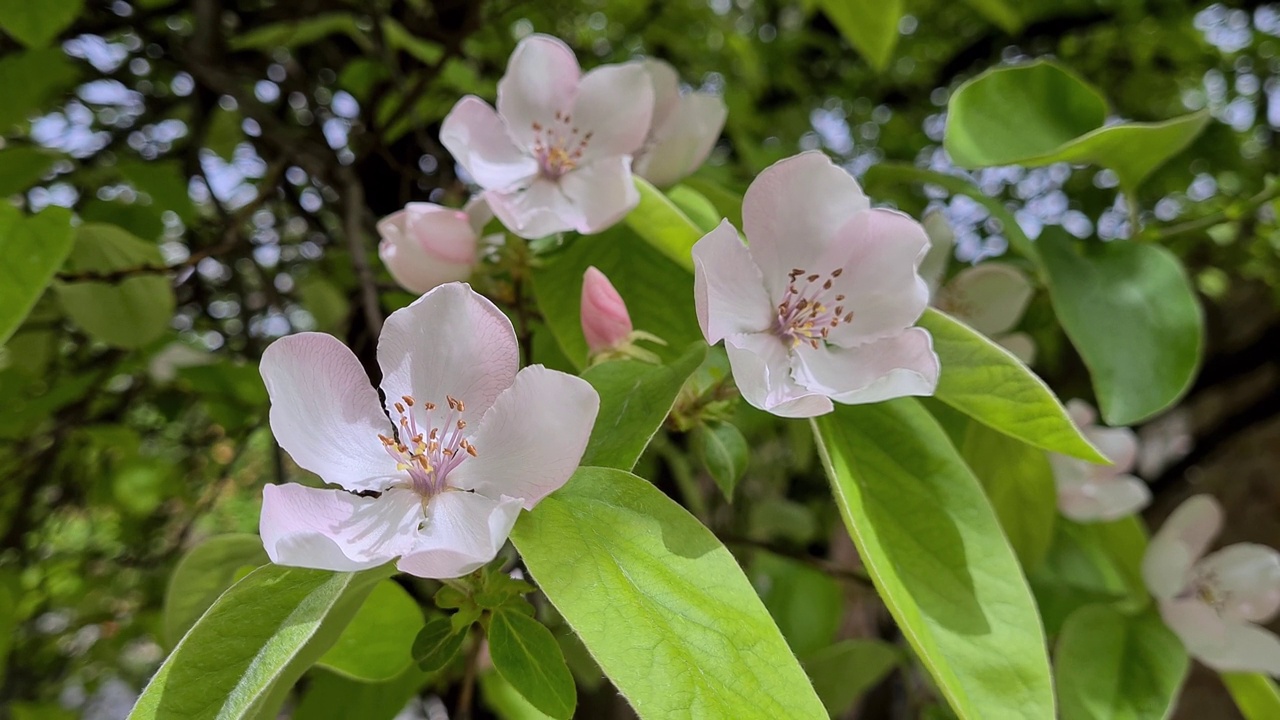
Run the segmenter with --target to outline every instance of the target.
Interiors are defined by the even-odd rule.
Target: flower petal
[[[1125,473],[1132,469],[1136,461],[1137,449],[1137,436],[1128,428],[1114,428],[1097,425],[1083,427],[1083,435],[1105,456],[1112,462],[1112,467],[1103,469],[1112,473]]]
[[[922,261],[919,272],[933,295],[938,290],[945,276],[952,257],[955,237],[954,232],[942,211],[935,208],[925,212],[921,223],[930,242],[930,247]]]
[[[1083,429],[1088,426],[1096,423],[1097,415],[1093,407],[1087,402],[1077,398],[1072,398],[1066,404],[1066,408],[1069,416],[1072,421],[1078,428]]]
[[[660,126],[656,119],[648,141],[633,163],[635,172],[656,186],[665,187],[675,184],[701,166],[711,152],[722,131],[727,115],[727,107],[720,97],[708,93],[696,92],[680,97],[674,112]]]
[[[377,228],[382,240],[379,245],[379,255],[398,284],[413,292],[424,293],[437,286],[448,282],[466,280],[470,275],[475,261],[477,238],[467,213],[429,203],[410,203],[406,208],[379,221]]]
[[[352,490],[382,490],[397,473],[394,462],[383,450],[377,435],[389,433],[390,425],[380,406],[377,395],[359,362],[349,349],[334,337],[321,333],[301,333],[276,340],[263,353],[260,368],[271,402],[269,421],[276,440],[300,467],[315,473],[325,481]]]
[[[420,496],[405,488],[392,488],[376,498],[361,496],[335,489],[318,489],[291,483],[282,485],[266,485],[263,490],[263,504],[260,519],[260,531],[266,551],[272,562],[281,565],[343,571],[366,569],[381,565],[404,553],[412,544],[422,512]]]
[[[454,158],[482,188],[493,190],[507,190],[523,185],[538,173],[537,161],[513,142],[502,119],[488,104],[474,96],[467,96],[458,101],[442,123],[440,133],[441,142]]]
[[[592,265],[584,273],[580,305],[580,319],[584,337],[592,354],[615,348],[625,342],[634,329],[626,304],[606,275]]]
[[[850,404],[871,403],[898,397],[932,395],[936,387],[939,373],[939,360],[933,350],[931,337],[925,329],[912,327],[897,335],[850,348],[829,345],[815,349],[803,343],[794,348],[793,376],[798,384],[841,403]]]
[[[1009,331],[1020,321],[1033,295],[1033,289],[1026,275],[1009,264],[989,262],[964,269],[942,288],[934,303],[936,307],[951,314],[979,332],[989,337]]]
[[[1182,640],[1188,652],[1206,665],[1221,672],[1261,672],[1272,675],[1280,675],[1280,638],[1267,630],[1247,622],[1224,620],[1210,607],[1196,600],[1161,603],[1160,612],[1166,623]]]
[[[599,395],[591,385],[580,378],[535,365],[521,369],[512,386],[503,393],[484,416],[471,440],[478,450],[478,456],[466,460],[448,475],[448,484],[493,498],[509,496],[519,498],[526,509],[531,509],[544,497],[562,486],[577,468],[590,436],[599,408]]]
[[[378,346],[378,360],[383,372],[382,387],[386,397],[388,413],[395,417],[394,404],[407,394],[418,401],[413,409],[421,426],[441,427],[449,410],[445,404],[448,395],[465,403],[460,418],[468,424],[477,423],[501,392],[514,382],[519,362],[517,340],[510,320],[491,302],[463,283],[450,283],[435,288],[410,305],[391,314],[384,325]],[[438,406],[429,412],[425,406],[428,401]]]
[[[717,228],[701,238],[692,248],[695,276],[695,304],[700,326],[708,343],[713,344],[732,334],[762,332],[768,329],[777,315],[765,289],[760,270],[752,259],[751,255],[728,220],[724,220]]]
[[[831,412],[833,406],[830,399],[801,386],[792,378],[791,359],[781,340],[767,333],[729,335],[725,337],[725,346],[734,379],[744,399],[753,406],[782,417],[811,417]]]
[[[844,294],[843,306],[852,312],[852,320],[831,330],[830,339],[837,344],[847,346],[895,336],[914,323],[924,311],[929,301],[929,290],[916,269],[927,248],[928,240],[920,224],[902,213],[880,208],[857,213],[835,232],[826,257],[820,262],[823,268],[843,268],[843,273],[835,282],[832,292]]]
[[[1208,578],[1215,590],[1223,597],[1224,611],[1235,619],[1254,622],[1266,622],[1280,610],[1280,553],[1268,546],[1249,543],[1237,543],[1208,555],[1195,566],[1197,574]]]
[[[419,577],[440,579],[460,577],[476,570],[494,559],[508,537],[520,511],[520,500],[512,498],[493,499],[479,494],[460,491],[446,491],[432,498],[427,505],[425,521],[414,542],[397,564],[397,569]]]
[[[632,155],[643,145],[650,126],[653,108],[653,88],[643,67],[636,63],[601,65],[582,76],[573,108],[571,130],[577,128],[583,137],[589,132],[592,136],[581,145],[583,162],[588,163],[620,155]]]
[[[1021,332],[1016,332],[991,338],[1006,349],[1024,364],[1029,366],[1035,361],[1037,349],[1035,342],[1029,334]]]
[[[787,284],[789,271],[798,268],[811,272],[822,272],[818,265],[825,255],[837,231],[854,215],[869,208],[869,202],[855,179],[820,152],[811,151],[778,161],[759,174],[748,188],[743,201],[744,230],[752,256],[762,272],[771,298],[779,302]]]
[[[507,229],[525,239],[537,239],[576,228],[583,223],[581,210],[565,195],[559,183],[538,176],[524,188],[509,192],[487,191],[484,195],[486,202],[497,218]]]
[[[1111,521],[1126,517],[1141,510],[1151,502],[1151,492],[1146,483],[1133,475],[1121,475],[1104,479],[1081,482],[1058,481],[1058,508],[1063,515],[1074,521],[1084,523]]]
[[[573,206],[575,222],[573,229],[582,234],[594,234],[607,229],[623,219],[639,202],[639,195],[631,175],[631,158],[625,154],[600,159],[570,171],[560,178],[559,185],[564,195]]]
[[[1196,495],[1186,500],[1172,513],[1149,543],[1142,565],[1142,574],[1147,587],[1158,600],[1168,600],[1185,589],[1192,566],[1205,552],[1212,540],[1220,530],[1223,517],[1222,507],[1210,495]]]
[[[653,110],[651,122],[653,128],[660,128],[676,110],[681,98],[678,73],[670,63],[656,58],[647,58],[639,62],[641,66],[647,74],[653,90]]]
[[[510,57],[506,72],[497,84],[497,111],[505,121],[511,138],[526,148],[532,148],[539,133],[533,129],[535,122],[543,127],[552,127],[558,115],[571,111],[578,89],[581,71],[573,51],[560,39],[542,34],[533,34],[521,40]]]

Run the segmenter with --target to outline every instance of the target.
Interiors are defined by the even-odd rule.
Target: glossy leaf
[[[480,693],[484,704],[502,720],[549,720],[549,716],[536,709],[497,672],[483,673],[479,678]]]
[[[495,669],[534,707],[551,717],[566,720],[572,717],[576,702],[575,684],[559,646],[551,632],[542,624],[528,615],[508,609],[499,609],[491,615],[488,627],[489,650]]]
[[[826,713],[799,665],[733,557],[702,524],[648,482],[617,469],[583,468],[561,489],[520,518],[511,537],[535,580],[641,718],[718,717],[752,720],[826,718]]]
[[[1131,426],[1154,415],[1175,403],[1188,389],[1199,366],[1204,340],[1204,316],[1184,267],[1168,250],[1157,246],[1126,241],[1090,245],[1090,252],[1082,255],[1063,232],[1048,229],[1038,241],[1049,277],[1050,296],[1061,324],[1087,366],[1104,420],[1111,426]]]
[[[698,427],[692,434],[692,442],[694,453],[698,457],[726,498],[731,501],[738,482],[746,472],[750,449],[745,438],[733,424],[725,422],[712,422]]]
[[[834,412],[815,419],[815,427],[837,505],[882,599],[953,709],[962,720],[985,718],[1051,718],[1054,714],[1054,700],[1044,636],[1034,601],[1012,550],[983,491],[936,421],[914,400],[902,399],[873,405],[837,406]]]
[[[9,35],[28,47],[46,47],[77,18],[83,7],[83,0],[40,0],[36,2],[29,0],[0,0],[0,27]]]
[[[227,534],[212,537],[189,551],[178,563],[169,579],[164,601],[164,637],[168,647],[173,647],[225,590],[248,571],[265,564],[269,561],[259,536],[250,534]]]
[[[334,645],[318,661],[318,665],[354,680],[369,682],[384,682],[395,678],[407,669],[413,660],[411,651],[417,635],[424,625],[423,614],[417,602],[399,584],[386,579],[376,585]]]
[[[1171,710],[1189,667],[1189,659],[1181,643],[1153,609],[1139,615],[1126,615],[1107,605],[1091,605],[1076,611],[1063,626],[1055,652],[1057,684],[1062,720],[1163,720]]]
[[[698,228],[701,232],[706,233],[715,229],[724,217],[711,201],[701,193],[686,184],[677,184],[666,191],[667,198],[681,210]]]
[[[669,413],[685,381],[699,367],[706,355],[706,345],[698,341],[673,363],[660,366],[634,360],[611,361],[590,367],[581,375],[599,392],[601,403],[598,418],[582,460],[582,464],[631,470]]]
[[[667,362],[675,360],[694,342],[703,339],[692,302],[673,302],[673,298],[690,300],[693,296],[693,276],[661,253],[625,226],[617,226],[600,234],[576,237],[568,248],[546,259],[545,265],[534,272],[534,289],[539,308],[568,359],[580,368],[585,367],[588,353],[580,322],[580,306],[583,275],[588,266],[595,266],[609,277],[626,303],[635,328],[656,335],[666,342],[666,346],[646,345]]]
[[[1107,462],[1072,423],[1064,407],[1048,386],[1009,351],[955,319],[937,310],[928,309],[918,324],[930,331],[942,369],[935,397],[987,426],[1039,448],[1095,462]]]
[[[91,280],[55,283],[61,305],[72,320],[96,339],[113,346],[130,349],[140,347],[156,339],[168,329],[176,304],[174,293],[167,276],[162,273],[142,273],[120,279],[107,281]],[[68,272],[108,272],[144,267],[163,267],[163,259],[156,245],[141,240],[116,226],[90,223],[77,228],[74,247],[65,267]]]
[[[1028,571],[1040,566],[1053,540],[1055,523],[1058,514],[1056,486],[1051,466],[1045,451],[971,421],[960,450],[968,466],[982,484],[1000,522],[1024,569]]]
[[[791,559],[765,552],[756,552],[752,560],[749,574],[766,607],[794,653],[801,657],[829,646],[834,640],[839,630],[844,608],[844,591],[838,581],[818,570]]]
[[[62,208],[47,208],[35,216],[25,217],[21,211],[6,204],[0,204],[0,345],[6,342],[31,311],[70,252],[73,240],[70,212]]]
[[[422,671],[435,672],[447,666],[457,654],[466,638],[468,632],[455,630],[450,617],[437,615],[429,619],[415,637],[411,651],[413,660]]]
[[[693,266],[691,252],[692,246],[703,236],[704,231],[661,191],[639,176],[635,176],[634,181],[640,196],[640,203],[626,217],[624,221],[629,228],[668,258],[687,271],[692,272]]]
[[[879,72],[883,72],[888,66],[899,37],[898,25],[904,11],[904,0],[818,0],[818,4],[847,41]]]
[[[394,679],[377,683],[358,682],[327,671],[316,671],[310,675],[305,691],[292,715],[291,720],[390,720],[394,720],[430,679],[431,675],[411,667]]]
[[[973,168],[1016,164],[1034,167],[1060,162],[1100,165],[1114,170],[1126,190],[1135,190],[1152,171],[1186,147],[1203,130],[1209,119],[1208,112],[1199,112],[1156,123],[1129,122],[1104,126],[1107,116],[1106,101],[1098,91],[1070,71],[1051,61],[1039,61],[989,70],[962,85],[950,98],[944,146],[958,167]]]
[[[52,168],[59,158],[59,154],[42,148],[18,146],[0,150],[0,197],[12,195],[26,190],[36,183]]]
[[[832,717],[843,717],[859,697],[880,683],[902,661],[902,653],[898,648],[885,642],[870,640],[844,640],[803,656],[803,664],[813,682],[815,689]]]
[[[1069,616],[1082,606],[1101,602],[1115,602],[1124,610],[1136,610],[1149,603],[1149,595],[1141,576],[1141,562],[1147,546],[1147,537],[1140,520],[1134,516],[1113,522],[1081,524],[1062,518],[1057,518],[1053,541],[1043,563],[1030,574],[1031,580],[1047,631],[1054,636]]]
[[[1269,720],[1280,717],[1280,689],[1272,678],[1258,673],[1223,673],[1221,677],[1237,707],[1246,720]]]
[[[277,710],[292,683],[331,646],[376,582],[392,574],[390,566],[360,573],[341,573],[268,565],[249,574],[220,597],[182,639],[145,688],[128,719],[144,720],[180,717],[192,720],[244,718]]]

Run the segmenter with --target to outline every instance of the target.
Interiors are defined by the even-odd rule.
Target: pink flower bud
[[[424,293],[443,283],[467,280],[476,261],[478,234],[467,212],[430,203],[409,203],[404,209],[381,220],[376,226],[380,235],[379,255],[398,284],[413,292]]]
[[[625,302],[605,275],[595,267],[590,267],[585,271],[581,302],[581,321],[584,334],[591,353],[597,353],[614,348],[626,341],[634,329]]]

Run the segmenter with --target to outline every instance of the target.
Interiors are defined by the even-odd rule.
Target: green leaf
[[[331,646],[375,584],[395,571],[392,566],[356,573],[341,573],[267,565],[249,574],[220,597],[182,639],[146,687],[129,717],[133,720],[188,718],[192,720],[246,718],[275,709],[295,680]]]
[[[0,133],[7,131],[13,126],[24,121],[56,97],[65,89],[75,83],[79,75],[78,70],[61,48],[40,49],[9,53],[0,60],[0,88],[4,89],[4,102],[0,104]]]
[[[1237,707],[1246,720],[1272,720],[1280,716],[1280,689],[1270,677],[1256,673],[1222,673],[1221,678],[1231,695]]]
[[[894,646],[884,642],[871,640],[845,640],[803,656],[803,664],[813,683],[815,689],[832,717],[843,717],[860,696],[880,683],[901,661],[902,653]]]
[[[256,49],[272,51],[278,48],[290,49],[310,44],[334,34],[346,34],[363,50],[368,51],[372,46],[365,34],[360,30],[356,17],[347,12],[320,13],[306,20],[262,25],[246,32],[240,33],[231,39],[228,45],[233,50]]]
[[[110,282],[98,281],[55,282],[54,287],[69,318],[96,339],[113,346],[129,349],[141,347],[161,336],[169,327],[176,303],[173,290],[165,274],[145,273]],[[163,267],[163,259],[157,247],[111,225],[88,223],[77,228],[74,247],[65,268],[69,272],[107,272],[143,267]]]
[[[745,438],[735,425],[725,422],[711,422],[697,427],[692,436],[693,450],[724,495],[727,500],[731,501],[737,484],[745,473],[749,457],[749,447]]]
[[[1069,616],[1083,606],[1101,602],[1118,603],[1123,610],[1136,610],[1149,603],[1149,595],[1141,576],[1141,561],[1146,549],[1147,539],[1141,521],[1135,516],[1112,522],[1080,524],[1059,517],[1056,523],[1054,539],[1043,564],[1031,573],[1031,582],[1041,608],[1042,617],[1049,635],[1056,634]]]
[[[502,720],[550,720],[548,716],[535,708],[497,672],[488,672],[479,676],[479,686],[484,704]]]
[[[438,63],[444,54],[444,48],[437,43],[422,39],[414,35],[400,23],[388,16],[382,18],[382,29],[388,44],[393,48],[401,49],[421,62],[429,66]]]
[[[640,203],[624,219],[625,224],[647,242],[685,270],[691,272],[693,268],[691,248],[705,233],[674,203],[661,191],[638,175],[633,177],[640,196]]]
[[[950,98],[944,146],[957,166],[971,168],[1016,164],[1033,167],[1063,162],[1096,164],[1114,170],[1126,191],[1133,192],[1152,171],[1185,148],[1205,128],[1210,116],[1203,111],[1156,123],[1129,122],[1104,126],[1107,115],[1106,101],[1097,90],[1065,68],[1053,62],[1040,60],[1022,65],[991,69],[963,84]]]
[[[1132,617],[1106,605],[1091,605],[1076,611],[1064,625],[1055,650],[1056,674],[1062,720],[1163,720],[1170,712],[1189,667],[1189,659],[1180,640],[1166,626],[1154,609]]]
[[[22,146],[17,146],[0,150],[0,196],[7,196],[24,191],[39,181],[58,161],[60,154],[43,148]],[[6,0],[0,0],[1,4]]]
[[[350,313],[350,299],[331,282],[318,274],[311,274],[298,281],[296,293],[301,304],[315,319],[317,329],[321,331],[340,334]]]
[[[172,211],[185,223],[191,223],[195,218],[196,211],[188,190],[188,181],[179,162],[174,161],[135,161],[119,162],[116,167],[123,177],[139,191],[149,196],[152,206],[161,211]]]
[[[309,681],[291,720],[389,720],[393,720],[419,692],[431,676],[415,668],[409,668],[394,679],[378,683],[357,682],[330,672],[316,671],[309,676]]]
[[[56,207],[47,208],[34,216],[26,217],[17,209],[7,204],[0,204],[0,346],[5,343],[28,315],[70,253],[72,245],[71,213],[65,209]]]
[[[1191,385],[1201,359],[1204,331],[1203,313],[1184,267],[1172,253],[1161,247],[1127,241],[1089,244],[1089,253],[1081,254],[1064,232],[1051,227],[1038,240],[1049,278],[1050,296],[1059,321],[1088,368],[1103,417],[1112,426],[1130,426],[1152,416],[1176,402]]]
[[[882,72],[887,68],[899,38],[898,26],[904,11],[904,0],[817,0],[817,3],[851,46],[860,53],[877,72]]]
[[[7,568],[0,571],[0,676],[5,676],[8,658],[13,644],[14,634],[20,620],[19,613],[19,601],[22,596],[22,589],[19,575],[15,568]]]
[[[1038,252],[1035,245],[1027,236],[1012,213],[999,198],[991,196],[965,178],[916,167],[902,163],[879,163],[870,168],[864,178],[868,185],[887,183],[919,183],[938,186],[954,194],[965,195],[984,207],[1001,226],[1001,231],[1014,251],[1038,264]]]
[[[1025,570],[1031,571],[1042,563],[1052,543],[1057,515],[1057,493],[1053,473],[1046,452],[975,422],[970,422],[960,451],[972,472],[982,484],[1004,531]]]
[[[251,534],[226,534],[212,537],[187,552],[179,561],[170,577],[164,598],[163,613],[164,638],[168,646],[174,646],[226,589],[233,585],[246,569],[253,569],[265,564],[269,561],[259,536]]]
[[[424,625],[423,613],[417,603],[404,588],[390,580],[384,580],[376,585],[334,645],[317,661],[318,665],[357,681],[372,682],[389,681],[404,672],[413,661],[411,650],[417,635]]]
[[[699,175],[695,175],[684,179],[676,188],[687,186],[695,191],[712,204],[719,216],[729,220],[736,228],[743,228],[742,211],[742,194],[726,188],[711,178]],[[698,219],[690,214],[693,219]]]
[[[941,373],[934,397],[985,425],[1036,447],[1094,462],[1109,463],[1083,436],[1051,389],[1043,381],[1007,350],[950,316],[931,308],[927,310],[918,323],[933,336],[934,351],[939,355]]]
[[[488,627],[489,650],[495,669],[534,707],[551,717],[566,720],[572,717],[576,702],[576,686],[559,646],[551,632],[542,624],[528,615],[501,608],[492,614]]]
[[[902,399],[873,405],[841,406],[814,421],[819,445],[841,513],[871,577],[897,623],[957,715],[964,720],[996,718],[1053,718],[1054,701],[1045,640],[1034,601],[1012,550],[982,489],[935,420],[913,399]]]
[[[1024,22],[1016,6],[1004,0],[965,0],[969,5],[978,13],[1010,35],[1015,35],[1022,29]]]
[[[0,0],[0,27],[9,35],[28,47],[46,47],[64,30],[73,23],[82,10],[83,0],[40,0],[36,2],[29,0]]]
[[[428,672],[435,672],[447,666],[457,654],[467,636],[467,632],[455,630],[450,616],[435,615],[429,619],[415,637],[411,652],[413,661],[417,663],[420,670]]]
[[[660,337],[668,346],[648,346],[666,362],[674,360],[694,342],[702,339],[693,304],[693,278],[691,273],[671,261],[625,226],[616,226],[600,234],[575,238],[569,247],[549,258],[544,266],[535,270],[533,277],[535,294],[539,308],[568,359],[578,367],[585,367],[588,350],[581,328],[580,309],[583,274],[590,265],[607,275],[626,303],[635,328]]]
[[[775,625],[731,554],[694,517],[645,480],[617,469],[581,468],[564,488],[543,500],[532,512],[523,513],[511,536],[535,580],[641,718],[718,717],[752,720],[825,718],[827,714]]]
[[[704,342],[694,343],[675,363],[660,366],[634,360],[609,361],[588,368],[582,375],[599,393],[601,400],[600,410],[581,464],[631,470],[671,410],[684,383],[703,361],[708,350]]]
[[[752,560],[750,576],[764,603],[793,652],[801,657],[830,645],[839,629],[844,609],[844,591],[836,580],[820,571],[793,560],[766,552],[756,552]]]
[[[704,233],[714,230],[724,218],[720,211],[700,192],[685,184],[679,184],[667,189],[666,196],[675,205]]]

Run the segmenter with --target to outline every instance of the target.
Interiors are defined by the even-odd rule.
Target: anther
[[[843,268],[838,268],[833,270],[831,274],[831,278],[838,278],[843,272]]]
[[[405,407],[400,402],[396,402],[394,405],[398,413],[403,414],[405,411]]]
[[[809,282],[815,282],[820,276],[821,275],[815,273],[808,276],[806,279]]]
[[[467,424],[464,420],[459,419],[456,424],[457,429],[461,430],[465,428]]]
[[[831,279],[828,279],[823,285],[823,289],[825,290],[829,290],[831,289],[833,284]]]
[[[842,302],[844,301],[846,296],[842,294],[838,294],[835,298],[836,302]]]
[[[407,407],[413,407],[415,403],[414,399],[411,396],[405,395],[401,397]]]
[[[435,410],[437,406],[433,403],[429,402],[425,402],[424,405],[425,409],[429,411]]]

